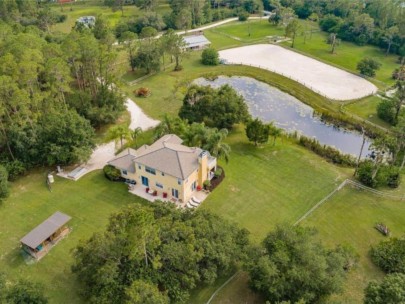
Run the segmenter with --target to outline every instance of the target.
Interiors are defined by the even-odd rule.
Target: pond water
[[[232,77],[220,76],[214,80],[210,80],[203,78],[196,79],[194,83],[200,85],[209,85],[215,88],[227,84],[234,88],[237,92],[243,96],[253,117],[258,118],[265,122],[269,122],[273,121],[275,125],[289,132],[298,132],[308,137],[315,138],[322,144],[332,146],[347,154],[358,155],[360,151],[362,142],[362,135],[357,132],[338,128],[330,124],[324,122],[316,114],[314,109],[300,101],[296,98],[282,91],[267,84],[248,77],[242,77],[234,76]],[[363,157],[370,153],[369,149],[371,144],[371,141],[366,141],[363,151]]]

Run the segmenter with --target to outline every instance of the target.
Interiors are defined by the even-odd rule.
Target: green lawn
[[[10,279],[24,278],[45,284],[46,294],[50,297],[51,303],[85,303],[78,295],[78,284],[70,270],[73,260],[71,251],[77,245],[80,240],[86,240],[96,231],[103,231],[111,214],[118,211],[127,204],[140,203],[141,199],[128,193],[124,184],[110,182],[103,175],[101,171],[91,173],[76,182],[56,177],[53,187],[53,192],[49,192],[45,184],[46,171],[44,169],[19,179],[19,182],[12,183],[11,196],[0,205],[0,270],[8,275]],[[19,245],[19,240],[30,231],[56,211],[64,212],[72,217],[70,225],[73,229],[69,236],[56,245],[40,262],[28,266],[24,261]]]
[[[350,104],[344,107],[344,109],[360,117],[378,125],[382,126],[386,128],[391,128],[391,125],[384,121],[380,119],[377,115],[377,105],[381,102],[381,98],[377,96],[371,96]]]
[[[385,199],[366,192],[346,187],[328,201],[307,218],[302,225],[312,226],[316,227],[319,232],[319,237],[324,244],[331,246],[338,244],[348,244],[354,247],[356,251],[360,254],[360,261],[358,266],[350,273],[346,286],[344,294],[335,298],[343,303],[360,303],[363,295],[363,290],[371,279],[380,279],[382,275],[381,271],[371,263],[368,253],[371,245],[375,244],[385,239],[374,227],[375,223],[382,222],[390,228],[394,237],[399,237],[405,234],[405,208],[404,201],[394,201]],[[401,194],[405,193],[403,188]]]
[[[121,19],[126,19],[139,16],[140,13],[138,8],[134,5],[128,6],[124,6],[124,17],[120,10],[115,12],[109,7],[103,5],[103,1],[87,1],[85,2],[79,2],[72,4],[54,5],[52,8],[59,14],[63,14],[67,15],[67,19],[62,23],[57,23],[52,27],[52,31],[57,31],[65,33],[69,33],[74,25],[77,19],[82,16],[97,16],[101,14],[108,20],[111,26],[115,26]]]
[[[331,165],[316,155],[307,151],[300,147],[289,142],[279,140],[274,147],[271,143],[259,148],[248,142],[242,126],[231,133],[227,141],[231,144],[232,152],[230,162],[223,165],[226,174],[226,178],[219,188],[214,191],[205,202],[204,207],[229,219],[248,229],[254,241],[261,241],[264,237],[277,223],[286,222],[293,224],[307,211],[342,182],[349,175],[348,170]]]

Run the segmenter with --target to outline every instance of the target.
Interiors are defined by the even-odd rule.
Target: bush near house
[[[114,167],[110,165],[106,165],[105,167],[104,165],[103,171],[106,178],[112,181],[120,181],[122,180],[120,171]]]

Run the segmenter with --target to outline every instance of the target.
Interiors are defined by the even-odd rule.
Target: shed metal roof
[[[20,242],[28,246],[33,249],[37,248],[40,244],[48,238],[71,219],[71,217],[65,214],[58,211],[56,212],[50,217],[42,223],[35,228],[20,240]]]
[[[190,36],[184,36],[183,38],[188,48],[194,47],[197,46],[203,46],[211,44],[211,42],[203,35],[194,35]]]

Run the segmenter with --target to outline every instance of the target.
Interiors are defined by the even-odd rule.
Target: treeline
[[[135,0],[133,1],[126,1],[126,4],[134,4],[144,11],[142,16],[125,21],[121,21],[116,27],[116,37],[119,38],[123,32],[130,31],[139,35],[144,27],[153,27],[158,31],[166,29],[184,29],[195,28],[204,24],[228,18],[237,16],[243,12],[252,13],[260,13],[263,9],[263,4],[261,0],[169,0],[171,11],[163,15],[155,11],[158,6],[158,0]],[[116,8],[118,2],[120,3],[125,1],[105,0],[105,4]]]
[[[323,31],[337,34],[337,38],[348,41],[354,42],[360,45],[371,44],[381,47],[388,53],[394,53],[404,57],[405,55],[405,12],[402,1],[390,0],[355,0],[351,1],[343,0],[338,0],[334,1],[326,0],[263,0],[264,8],[276,12],[287,8],[292,9],[295,14],[300,18],[305,19],[309,18],[314,21],[318,21]]]
[[[261,245],[252,245],[249,240],[249,232],[205,210],[191,211],[177,209],[173,206],[158,202],[148,206],[131,206],[112,216],[108,227],[104,233],[96,233],[87,241],[80,244],[74,252],[75,262],[72,269],[83,287],[83,295],[88,303],[189,303],[191,290],[211,285],[221,276],[229,274],[242,265],[250,274],[250,287],[262,295],[264,300],[274,303],[280,303],[284,301],[314,303],[332,294],[341,292],[348,272],[357,262],[356,254],[349,248],[340,246],[328,250],[315,240],[314,229],[282,225],[271,231]]]
[[[25,26],[21,21],[30,13],[25,8],[25,4],[32,1],[10,1],[0,1],[3,6],[7,4],[9,15],[0,13],[0,85],[0,163],[5,166],[11,179],[28,169],[40,165],[70,164],[88,159],[94,146],[94,129],[102,125],[114,122],[118,117],[124,108],[124,100],[114,84],[119,74],[118,66],[116,62],[117,54],[109,45],[104,43],[103,37],[97,37],[96,32],[85,28],[78,31],[73,30],[69,35],[54,35],[49,33],[38,24]],[[31,15],[35,20],[40,21],[40,15]]]

